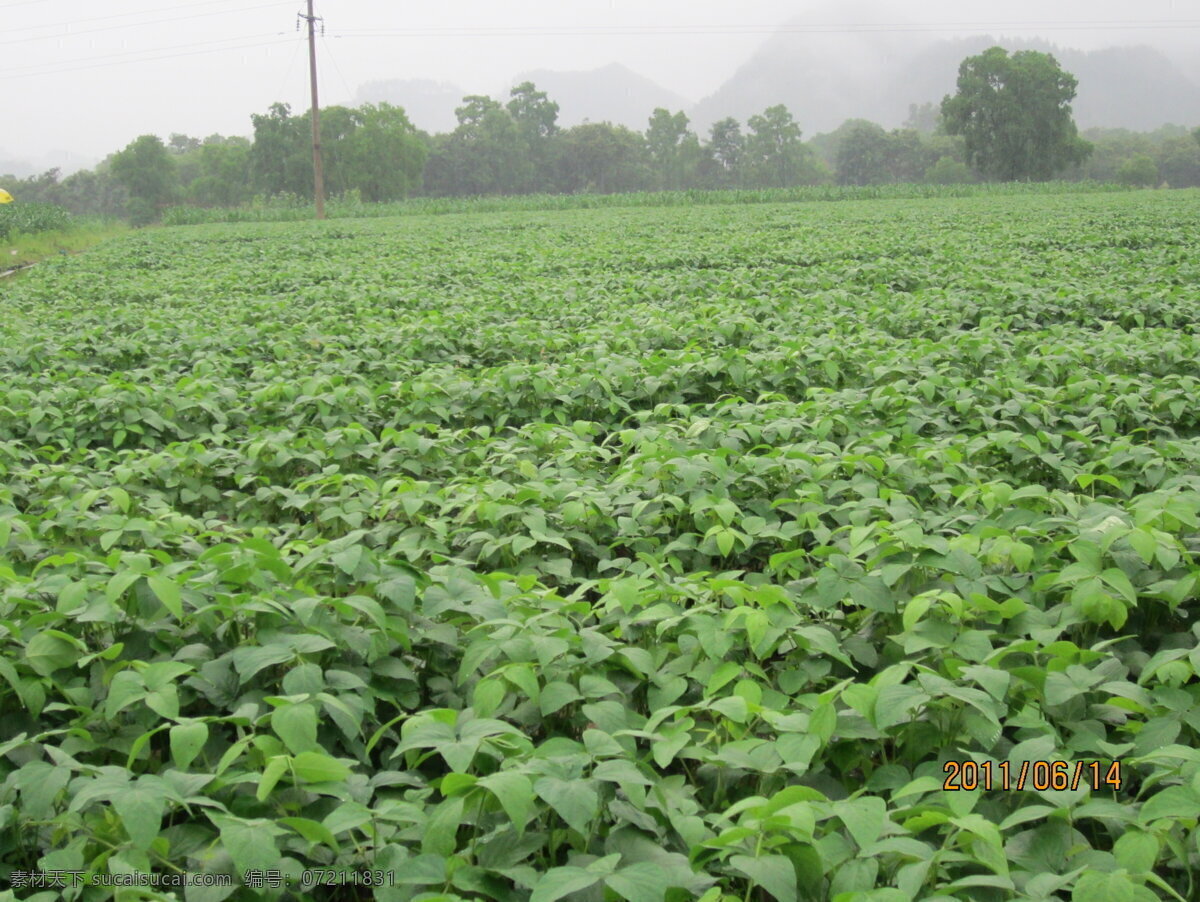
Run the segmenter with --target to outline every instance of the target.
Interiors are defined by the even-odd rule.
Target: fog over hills
[[[1128,46],[1086,51],[1055,47],[1047,41],[984,36],[927,42],[914,51],[870,34],[832,35],[831,42],[816,41],[813,36],[782,33],[771,39],[715,93],[700,101],[691,111],[694,127],[704,129],[727,114],[743,120],[773,103],[785,102],[808,135],[831,130],[848,118],[867,118],[891,128],[902,124],[911,103],[939,102],[954,89],[961,60],[997,44],[1011,51],[1030,49],[1052,53],[1080,82],[1073,108],[1079,127],[1122,127],[1146,131],[1168,123],[1192,124],[1200,122],[1200,87],[1162,52],[1145,46]]]
[[[514,85],[530,80],[560,105],[559,125],[567,127],[587,121],[595,122],[608,121],[638,129],[644,128],[653,110],[659,106],[673,110],[691,108],[692,102],[620,64],[614,63],[592,71],[558,71],[542,69],[523,73],[512,80]],[[423,80],[396,79],[371,82],[361,85],[356,94],[356,103],[386,102],[404,107],[411,121],[423,130],[432,133],[449,132],[457,125],[454,111],[468,92],[453,84]],[[493,96],[504,103],[509,97],[505,90]]]
[[[431,133],[451,132],[457,124],[454,110],[461,105],[465,91],[453,84],[423,79],[392,79],[365,83],[358,88],[355,99],[356,103],[377,103],[384,102],[404,108],[409,118],[418,128]]]
[[[515,77],[512,84],[530,80],[560,105],[560,125],[569,126],[586,121],[609,121],[642,130],[655,107],[687,111],[696,132],[704,133],[718,119],[731,115],[743,122],[772,104],[786,103],[807,136],[832,130],[849,118],[867,118],[890,128],[903,124],[910,105],[939,101],[955,88],[958,67],[963,59],[998,44],[1012,51],[1027,49],[1051,52],[1080,82],[1073,108],[1079,128],[1120,127],[1145,131],[1170,123],[1192,126],[1200,122],[1200,86],[1185,68],[1159,50],[1146,46],[1117,46],[1089,51],[1058,47],[1044,40],[982,36],[943,39],[903,32],[818,33],[784,30],[773,36],[714,93],[694,103],[618,63],[588,71],[533,70]],[[451,131],[456,124],[453,112],[466,92],[451,84],[418,80],[395,80],[366,83],[358,90],[358,102],[387,101],[404,107],[418,127],[431,132]],[[508,92],[497,92],[497,99],[505,100]]]
[[[1087,51],[1057,47],[1045,41],[984,37],[940,41],[930,45],[894,75],[889,103],[891,115],[885,124],[899,124],[911,102],[939,101],[955,89],[958,67],[962,59],[998,44],[1011,51],[1029,49],[1052,53],[1062,66],[1078,79],[1078,94],[1072,106],[1079,128],[1118,127],[1147,131],[1168,123],[1189,125],[1200,122],[1200,86],[1162,52],[1146,46],[1123,46]]]
[[[32,158],[24,158],[7,152],[0,147],[0,174],[11,175],[21,179],[42,173],[52,168],[59,169],[61,175],[65,176],[82,169],[94,166],[100,160],[68,151],[59,150]]]
[[[692,105],[687,99],[661,86],[621,64],[613,64],[590,71],[569,72],[545,70],[527,72],[514,79],[514,85],[529,80],[560,105],[559,119],[560,125],[569,126],[587,121],[596,122],[608,121],[640,130],[644,128],[654,109],[660,107],[672,110],[687,109]]]

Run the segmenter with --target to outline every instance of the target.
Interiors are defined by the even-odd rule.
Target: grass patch
[[[15,233],[0,243],[0,273],[33,264],[57,256],[78,253],[111,238],[127,233],[130,229],[126,224],[106,222],[102,223],[87,223],[68,229],[29,234]]]
[[[508,196],[452,197],[416,197],[393,203],[365,203],[351,195],[331,198],[326,208],[329,219],[369,218],[464,213],[538,212],[582,209],[682,207],[724,205],[984,197],[1002,197],[1026,195],[1125,192],[1130,187],[1094,182],[1055,182],[1033,183],[1014,182],[950,185],[898,184],[864,186],[810,185],[787,188],[632,192],[611,194],[535,194]],[[173,207],[164,211],[163,222],[167,225],[195,225],[211,223],[304,221],[314,216],[311,200],[293,195],[281,195],[230,208]]]

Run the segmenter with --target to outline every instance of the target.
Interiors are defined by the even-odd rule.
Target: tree
[[[175,198],[178,187],[178,178],[175,162],[161,139],[154,135],[142,135],[112,157],[111,171],[115,179],[124,186],[129,196],[127,211],[134,225],[145,225],[158,219],[162,208]]]
[[[967,184],[974,180],[972,171],[966,164],[949,156],[943,156],[925,170],[924,181],[930,184],[942,185],[961,184]]]
[[[349,136],[346,183],[350,188],[360,191],[365,200],[376,202],[403,199],[419,187],[428,152],[426,144],[402,108],[385,103],[365,104],[354,110],[355,127]]]
[[[550,100],[545,92],[538,91],[532,82],[526,81],[512,88],[506,109],[516,124],[525,144],[527,158],[530,165],[527,171],[528,180],[522,190],[546,190],[551,187],[559,142],[560,133],[557,124],[559,105]]]
[[[179,133],[173,133],[168,137],[167,147],[171,153],[180,155],[198,149],[201,145],[201,140]]]
[[[374,202],[405,198],[419,185],[427,154],[426,139],[413,126],[402,108],[383,103],[352,108],[338,105],[322,108],[320,122],[325,182],[331,196],[353,191]],[[286,193],[309,197],[313,189],[310,113],[292,117],[288,105],[276,103],[266,115],[252,115],[255,132],[253,144],[246,153],[236,139],[219,139],[215,146],[209,138],[199,151],[206,182],[219,169],[228,177],[243,166],[259,189],[270,195]]]
[[[1153,158],[1145,154],[1139,154],[1125,161],[1120,167],[1116,175],[1117,181],[1126,185],[1144,187],[1156,185],[1159,179],[1158,167]]]
[[[1200,143],[1186,138],[1174,138],[1163,142],[1157,158],[1158,171],[1170,187],[1175,188],[1195,187],[1200,186]]]
[[[645,136],[647,149],[656,177],[656,187],[666,190],[678,190],[690,184],[701,155],[698,139],[688,128],[689,119],[682,111],[672,114],[664,108],[656,108],[651,115]]]
[[[309,196],[313,188],[311,149],[311,133],[308,129],[307,117],[293,117],[288,103],[274,103],[266,114],[255,114],[251,116],[254,134],[250,155],[251,176],[257,188],[268,195],[286,193]]]
[[[937,132],[941,124],[940,117],[940,110],[931,101],[919,105],[914,103],[909,105],[908,116],[903,124],[903,128],[913,130],[925,135],[931,135]]]
[[[585,192],[610,193],[643,190],[650,182],[646,146],[642,135],[624,126],[603,122],[581,124],[566,130],[563,134],[564,143],[561,164],[560,187],[567,192]]]
[[[203,141],[198,150],[188,155],[196,157],[198,174],[185,188],[188,202],[202,206],[231,206],[245,201],[250,193],[250,160],[251,144],[246,138],[211,135]]]
[[[1078,136],[1069,105],[1076,95],[1077,79],[1062,69],[1051,54],[1022,50],[1010,56],[1003,48],[993,47],[981,54],[965,59],[959,69],[956,95],[944,97],[941,107],[946,132],[964,136],[968,162],[985,177],[1001,180],[1046,180],[1065,169],[1085,160],[1091,147]]]
[[[746,143],[746,162],[750,178],[756,187],[787,187],[819,180],[821,172],[812,158],[811,150],[802,144],[800,128],[786,107],[780,104],[768,108],[761,114],[750,117],[748,124],[751,131]]]
[[[899,129],[888,132],[876,124],[865,120],[851,120],[842,128],[835,156],[838,183],[846,185],[866,185],[890,183],[915,183],[923,180],[927,169],[938,156],[914,129]]]
[[[559,108],[558,104],[550,100],[545,92],[538,91],[532,82],[526,81],[510,89],[510,100],[506,106],[508,112],[528,140],[533,141],[550,137],[558,132],[557,119]]]
[[[746,141],[738,121],[730,116],[711,125],[708,149],[714,175],[711,181],[718,187],[739,187],[744,179],[744,164],[746,152]]]
[[[533,167],[521,129],[510,113],[497,100],[481,95],[468,95],[455,111],[459,124],[452,133],[435,142],[426,175],[426,181],[432,193],[470,196],[518,193],[532,182]]]
[[[887,168],[889,150],[887,133],[880,125],[866,121],[860,121],[851,126],[839,143],[836,155],[836,179],[839,184],[861,186],[891,181]]]

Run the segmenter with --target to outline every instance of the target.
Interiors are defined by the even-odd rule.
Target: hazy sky
[[[749,57],[773,27],[797,17],[821,25],[937,26],[913,32],[921,40],[967,33],[1040,35],[1060,45],[1087,48],[1142,42],[1163,48],[1181,63],[1200,58],[1200,4],[1195,0],[915,0],[909,2],[831,3],[827,0],[590,0],[317,0],[317,14],[325,18],[326,36],[318,43],[322,104],[350,101],[360,83],[379,78],[423,78],[451,82],[470,92],[500,94],[520,72],[539,68],[590,69],[618,61],[693,101],[711,93]],[[156,6],[149,0],[0,0],[0,160],[25,160],[39,165],[70,161],[65,152],[93,161],[144,133],[250,134],[249,116],[279,99],[301,108],[307,103],[307,60],[302,35],[294,29],[301,0],[185,0]]]

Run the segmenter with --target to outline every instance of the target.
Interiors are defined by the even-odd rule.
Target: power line
[[[61,27],[68,27],[84,23],[122,18],[147,14],[161,14],[162,9],[158,8],[73,19],[67,21],[40,25],[24,26],[5,29],[6,33],[10,33]],[[232,2],[232,0],[202,0],[198,2],[177,5],[172,8],[176,10],[196,8]],[[215,12],[240,12],[239,8],[224,10],[219,10]],[[24,2],[36,2],[36,0],[24,0]],[[24,5],[20,3],[13,5]]]
[[[38,35],[4,41],[0,41],[0,45],[13,44],[25,44],[35,41],[52,40],[127,28],[183,21],[198,18],[226,14],[233,12],[243,12],[289,5],[292,0],[277,0],[275,2],[240,8],[235,10],[226,9],[180,16],[112,25],[57,33],[48,35]],[[63,23],[69,25],[73,23]]]
[[[298,59],[301,46],[305,43],[305,38],[298,39],[293,36],[293,52],[290,58],[283,78],[279,86],[273,96],[277,97],[281,97],[291,80],[292,72],[294,71],[296,60]]]
[[[347,98],[353,98],[354,94],[335,57],[329,43],[322,34],[322,46],[324,47],[326,57],[332,64],[347,93]]]
[[[262,47],[279,45],[289,42],[290,38],[226,47],[220,47],[181,53],[172,53],[164,55],[136,59],[122,60],[83,66],[72,66],[35,72],[27,72],[4,76],[6,80],[15,80],[24,78],[37,77],[122,65],[159,61],[182,57],[237,50],[244,50]]]
[[[710,35],[719,36],[734,34],[748,35],[854,33],[892,32],[896,33],[989,30],[1143,30],[1200,28],[1200,19],[1174,21],[1146,22],[1022,22],[915,24],[897,23],[839,24],[796,26],[729,25],[655,26],[505,26],[462,28],[455,26],[440,27],[436,26],[405,29],[364,29],[348,30],[332,36],[338,38],[396,37],[483,37],[598,36]]]
[[[85,64],[110,60],[115,60],[114,65],[126,62],[140,62],[138,55],[148,53],[161,53],[178,50],[187,50],[198,47],[234,41],[258,40],[283,34],[277,32],[216,39],[155,48],[148,48],[90,57],[72,61],[72,68],[76,64]],[[34,74],[43,74],[42,70],[60,65],[61,63],[37,63],[24,66],[0,69],[0,75],[29,73]],[[131,57],[125,60],[121,57]],[[38,70],[36,73],[30,70]]]

